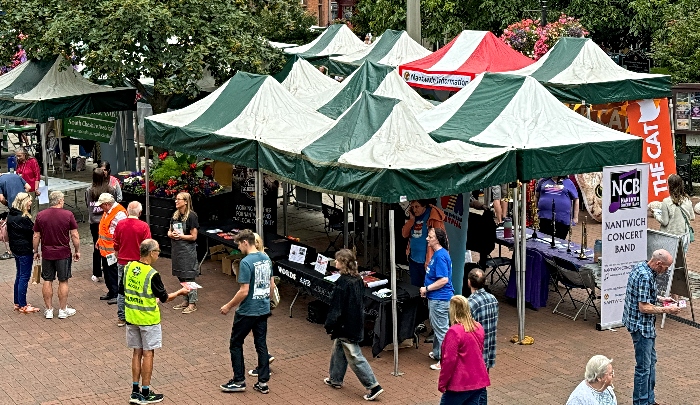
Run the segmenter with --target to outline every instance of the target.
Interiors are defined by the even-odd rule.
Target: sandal
[[[183,302],[174,306],[173,305],[173,310],[182,310],[188,307],[189,306],[189,302],[185,301],[186,302]]]
[[[14,304],[14,311],[18,311],[20,308],[21,307],[17,304]]]
[[[196,311],[197,309],[196,305],[194,306],[188,306],[184,309],[183,309],[182,313],[184,314],[188,314]]]
[[[19,308],[19,312],[25,314],[33,313],[41,311],[39,310],[41,309],[31,306],[29,303],[27,306]]]
[[[7,251],[1,255],[0,256],[0,260],[4,260],[14,258],[14,255]]]

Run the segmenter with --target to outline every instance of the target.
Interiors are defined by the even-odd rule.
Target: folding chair
[[[328,237],[330,242],[327,248],[324,252],[325,253],[338,250],[336,247],[337,241],[343,236],[344,228],[344,216],[342,210],[322,203],[321,207],[324,218],[324,230]],[[348,232],[351,233],[354,231],[354,222],[348,222]],[[332,231],[339,232],[334,239],[331,233]]]
[[[549,258],[550,257],[542,256],[545,262],[550,276],[549,280],[550,288],[551,286],[550,292],[556,292],[562,299],[562,295],[559,289],[559,280],[557,266],[553,259]]]
[[[556,265],[558,280],[565,288],[565,292],[562,296],[552,312],[571,319],[575,321],[583,310],[584,316],[584,320],[587,320],[588,309],[592,306],[600,318],[600,314],[594,302],[599,298],[596,292],[596,286],[592,270],[584,268],[576,270],[574,265],[564,260],[555,257],[554,261]],[[575,315],[571,315],[557,310],[559,305],[564,302],[567,294],[575,309],[579,308]],[[585,291],[587,298],[583,301],[574,299],[570,292],[575,289],[581,289]],[[575,304],[580,303],[580,308]]]

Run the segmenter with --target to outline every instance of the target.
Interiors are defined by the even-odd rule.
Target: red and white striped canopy
[[[399,66],[399,73],[410,86],[438,90],[457,91],[468,84],[476,75],[485,72],[504,72],[520,69],[534,63],[533,60],[514,50],[500,40],[492,33],[488,31],[477,31],[465,30],[444,47],[424,58]]]

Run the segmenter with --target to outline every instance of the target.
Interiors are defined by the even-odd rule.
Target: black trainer
[[[149,390],[149,392],[148,396],[144,395],[145,401],[141,403],[143,404],[147,404],[158,403],[164,400],[164,395],[155,393],[153,390]]]
[[[245,381],[241,382],[235,382],[232,378],[228,383],[220,385],[221,390],[224,392],[240,392],[245,391],[246,387]]]
[[[363,398],[368,401],[374,401],[378,396],[384,392],[383,388],[379,385],[377,385],[377,386],[371,389],[369,394],[364,394]]]
[[[257,377],[258,375],[258,370],[256,367],[255,369],[249,370],[248,373],[250,376]],[[270,370],[269,374],[272,375],[273,372]]]
[[[325,384],[332,387],[336,389],[338,389],[342,388],[342,384],[340,384],[332,382],[330,378],[324,378],[324,380],[323,380]]]
[[[135,404],[139,405],[146,404],[146,400],[144,396],[139,392],[132,392],[129,403],[131,404]]]
[[[267,384],[263,384],[259,382],[256,382],[254,385],[254,390],[255,390],[263,394],[268,394],[269,392],[269,388]]]

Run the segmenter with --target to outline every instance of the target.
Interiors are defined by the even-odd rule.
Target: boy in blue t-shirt
[[[246,229],[241,231],[236,238],[239,250],[246,255],[241,261],[238,276],[239,290],[231,300],[220,309],[221,313],[226,315],[232,308],[236,308],[230,341],[230,350],[234,377],[229,382],[220,386],[223,392],[241,392],[246,390],[243,351],[244,338],[252,331],[256,350],[258,354],[258,381],[253,388],[264,394],[269,393],[268,383],[270,374],[269,365],[269,358],[266,341],[267,329],[267,319],[270,314],[270,295],[275,286],[272,276],[272,262],[266,254],[257,250],[255,246],[255,234],[250,230]]]

